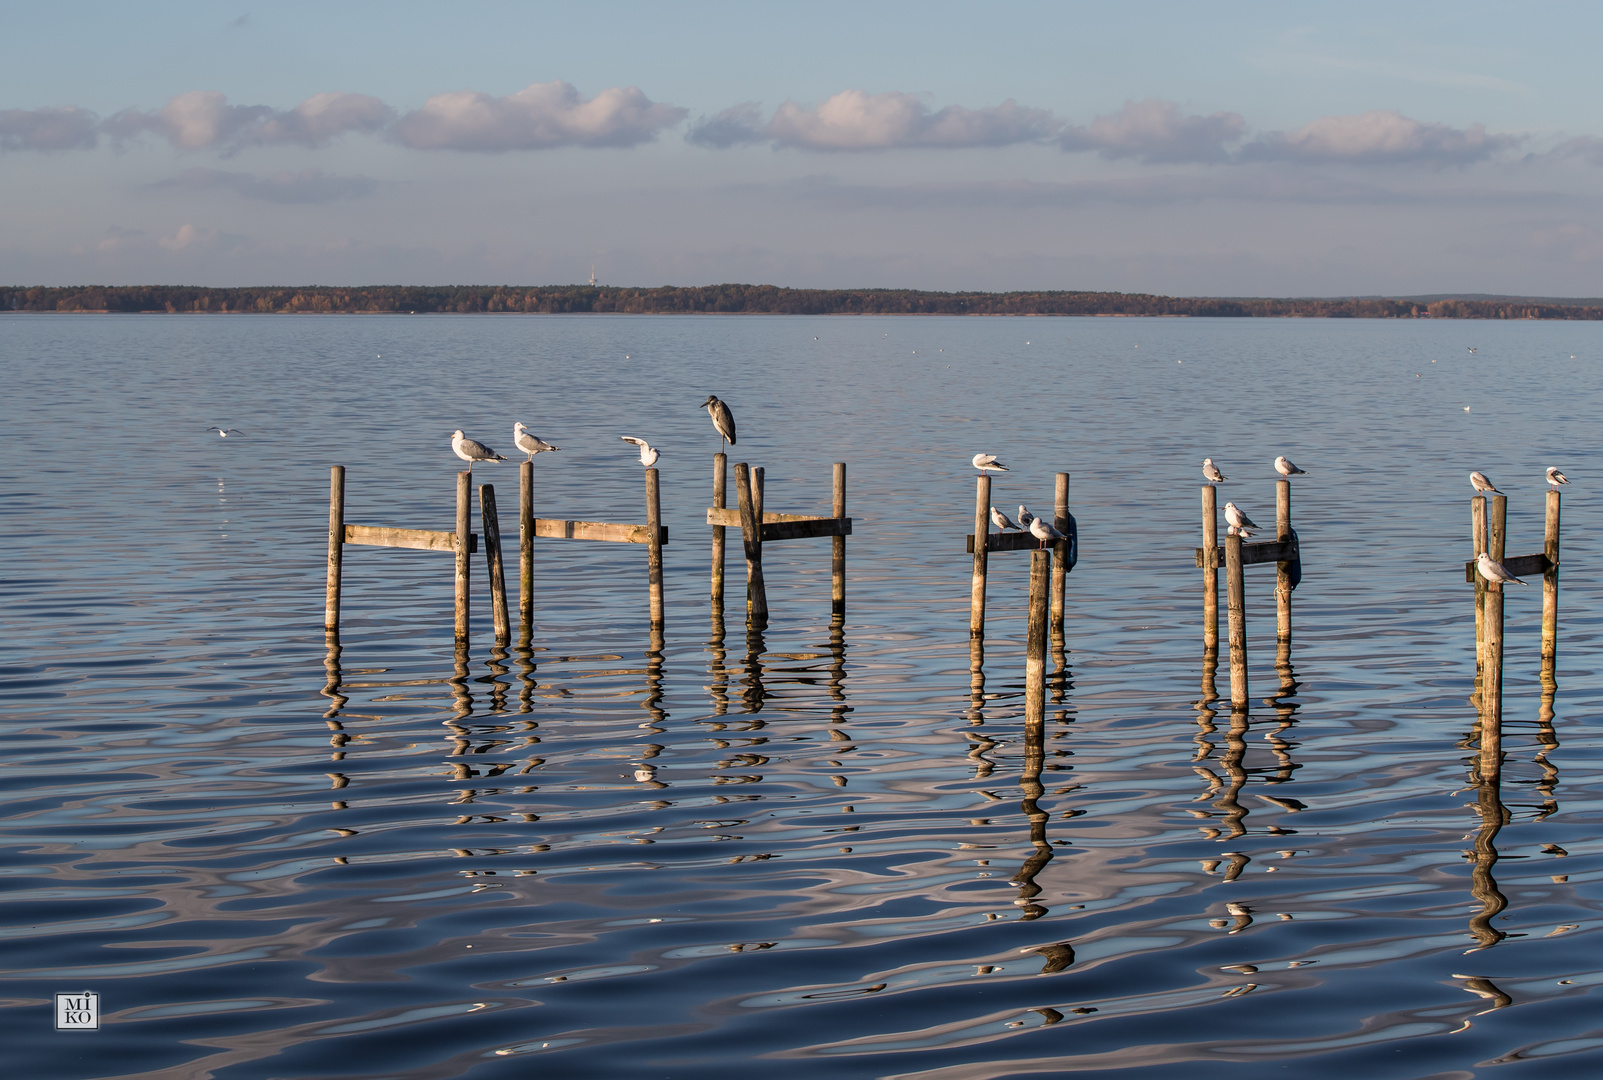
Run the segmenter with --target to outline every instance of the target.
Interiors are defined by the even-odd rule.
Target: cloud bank
[[[630,147],[655,140],[661,130],[678,124],[688,115],[684,108],[650,101],[637,87],[613,87],[587,100],[568,82],[535,83],[516,93],[500,97],[470,90],[434,95],[421,108],[402,117],[393,127],[395,138],[412,149],[468,151],[490,153],[572,146],[601,147]]]
[[[155,133],[180,150],[221,149],[228,153],[247,146],[290,145],[317,148],[346,133],[374,133],[382,130],[394,119],[394,110],[373,96],[330,91],[313,96],[291,110],[279,111],[267,106],[228,105],[226,95],[216,91],[191,91],[171,98],[161,109],[148,112],[137,109],[126,109],[107,119],[100,128],[113,139],[126,140],[147,132]]]
[[[1197,115],[1183,116],[1178,104],[1154,99],[1127,102],[1121,112],[1098,117],[1088,126],[1067,128],[1057,142],[1065,152],[1094,151],[1109,160],[1131,158],[1147,164],[1192,162],[1217,163],[1231,160],[1230,148],[1246,135],[1246,125],[1240,114],[1221,112],[1206,116]]]
[[[1444,124],[1419,122],[1392,111],[1373,110],[1354,115],[1322,117],[1292,133],[1270,132],[1242,149],[1241,160],[1376,165],[1414,164],[1436,167],[1462,166],[1482,161],[1523,141],[1522,135],[1489,135],[1481,124],[1459,129]]]
[[[94,112],[74,106],[26,110],[16,109],[0,110],[0,150],[32,150],[47,151],[92,148],[97,144],[99,119]]]
[[[774,146],[820,151],[880,151],[899,148],[955,148],[998,147],[1043,140],[1062,126],[1049,111],[1025,107],[1010,99],[998,105],[976,109],[953,105],[932,111],[921,95],[899,92],[871,93],[853,89],[838,93],[816,106],[786,101],[765,124],[755,103],[744,103],[696,122],[685,138],[693,144],[722,149],[744,143],[768,143]]]

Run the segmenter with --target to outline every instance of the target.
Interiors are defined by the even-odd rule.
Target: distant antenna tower
[[[594,270],[593,264],[589,280],[589,285],[593,287],[597,285],[597,282]]]

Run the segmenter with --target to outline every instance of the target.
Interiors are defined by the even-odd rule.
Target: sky
[[[1602,5],[1581,3],[1024,2],[536,3],[22,3],[0,3],[0,284],[545,284],[684,285],[742,282],[825,288],[1070,289],[1223,296],[1398,295],[1462,292],[1574,297],[1603,295]]]

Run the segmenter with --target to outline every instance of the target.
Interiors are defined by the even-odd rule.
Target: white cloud
[[[1524,136],[1488,134],[1482,124],[1460,129],[1438,123],[1423,123],[1393,111],[1371,110],[1360,114],[1319,118],[1293,133],[1269,132],[1242,149],[1243,160],[1275,160],[1311,163],[1422,164],[1440,168],[1477,162],[1520,143]]]
[[[66,106],[26,110],[18,109],[0,110],[0,150],[57,150],[91,148],[98,142],[98,117],[91,111],[75,106]]]
[[[322,203],[370,196],[380,187],[379,181],[367,176],[343,176],[316,169],[277,172],[266,176],[208,168],[192,168],[150,185],[157,189],[216,190],[233,191],[246,198],[277,203]]]
[[[172,97],[160,110],[150,112],[129,108],[109,118],[102,127],[114,137],[130,138],[148,130],[165,138],[176,148],[185,150],[218,149],[233,151],[247,145],[291,144],[312,147],[324,146],[334,137],[349,132],[376,132],[387,126],[395,112],[375,97],[337,92],[320,93],[288,111],[279,111],[267,106],[228,105],[226,95],[216,91],[192,91]]]
[[[719,149],[726,149],[739,144],[766,142],[765,126],[758,104],[754,102],[747,102],[726,109],[710,117],[704,116],[693,124],[686,136],[686,141],[696,145]]]
[[[570,83],[557,81],[533,84],[513,94],[500,97],[470,90],[433,95],[421,108],[399,119],[393,130],[402,144],[415,149],[448,149],[483,152],[542,149],[564,146],[627,147],[655,140],[660,131],[680,123],[688,113],[684,108],[650,101],[637,87],[612,87],[587,100]]]
[[[1220,112],[1208,116],[1196,115],[1184,116],[1176,103],[1155,99],[1128,101],[1120,112],[1095,118],[1089,126],[1067,128],[1059,138],[1059,145],[1066,151],[1095,151],[1107,159],[1133,158],[1146,163],[1221,162],[1229,160],[1229,148],[1245,136],[1245,122],[1239,114]]]
[[[775,146],[832,151],[863,151],[910,147],[966,148],[971,147],[996,147],[1040,140],[1051,135],[1061,126],[1049,111],[1021,106],[1011,99],[998,105],[978,109],[950,106],[932,112],[920,95],[897,92],[870,94],[860,90],[846,90],[813,107],[785,101],[762,131]]]

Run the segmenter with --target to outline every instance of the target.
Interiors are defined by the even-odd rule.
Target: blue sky
[[[168,4],[0,5],[0,280],[9,283],[563,283],[587,278],[632,285],[757,281],[797,286],[1100,289],[1219,295],[1314,295],[1464,291],[1603,296],[1603,130],[1595,55],[1603,8],[1580,4],[856,3],[790,4]]]

